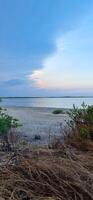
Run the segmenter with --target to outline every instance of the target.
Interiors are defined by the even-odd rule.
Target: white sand
[[[60,128],[60,124],[64,127],[65,124],[68,119],[68,115],[66,114],[58,114],[56,115],[52,113],[54,109],[52,108],[38,108],[16,107],[8,107],[7,109],[9,114],[18,119],[23,126],[19,128],[19,131],[24,135],[28,136],[33,139],[35,135],[39,134],[41,137],[42,141],[44,141],[46,137],[48,141],[49,135],[54,136],[54,135],[58,135],[62,132],[62,128]]]

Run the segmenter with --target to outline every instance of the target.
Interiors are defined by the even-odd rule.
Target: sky
[[[76,95],[93,95],[93,0],[34,0],[0,0],[0,96],[53,96]]]

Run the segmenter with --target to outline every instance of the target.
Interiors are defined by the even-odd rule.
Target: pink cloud
[[[34,85],[39,88],[44,88],[45,86],[45,84],[43,80],[42,81],[43,71],[41,70],[36,70],[32,72],[33,73],[29,75],[29,79],[34,81]]]

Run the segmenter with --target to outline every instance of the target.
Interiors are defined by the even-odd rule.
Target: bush
[[[72,111],[68,112],[69,115],[72,120],[77,124],[79,123],[80,125],[80,123],[85,124],[93,125],[93,106],[88,106],[84,104],[84,101],[81,106],[81,108],[76,108],[74,104],[73,107]]]
[[[63,112],[63,110],[61,109],[55,109],[53,112],[53,114],[62,114]]]
[[[72,133],[67,135],[70,135],[70,140],[69,140],[72,144],[74,140],[74,142],[76,145],[81,143],[81,145],[85,145],[87,143],[88,145],[88,141],[89,141],[93,142],[93,106],[88,106],[84,104],[84,101],[81,106],[81,108],[76,108],[74,104],[73,107],[73,109],[69,112],[68,113],[71,120],[70,121],[68,124],[69,128],[69,132],[70,132]]]
[[[10,132],[12,128],[16,128],[21,125],[19,124],[18,120],[10,116],[5,112],[7,111],[1,108],[0,109],[0,136],[3,142],[3,149],[5,146],[5,149],[10,150],[11,148],[11,146],[8,139],[9,133]]]

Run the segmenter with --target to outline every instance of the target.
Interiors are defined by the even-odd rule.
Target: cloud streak
[[[21,79],[9,79],[11,80],[4,81],[3,84],[9,87],[13,87],[17,86],[24,85],[26,81]]]

